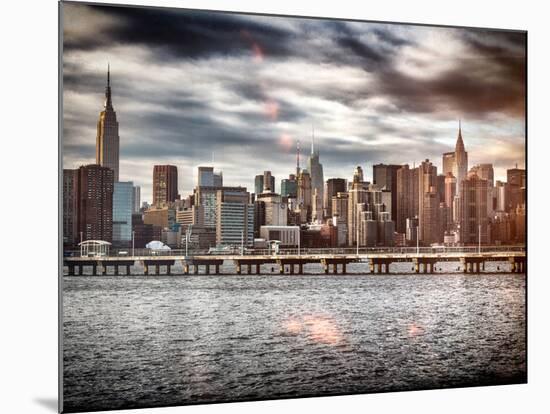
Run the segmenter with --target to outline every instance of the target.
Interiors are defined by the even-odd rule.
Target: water
[[[433,275],[399,274],[382,275],[186,276],[181,277],[153,276],[64,277],[64,407],[66,411],[113,409],[270,398],[515,383],[526,382],[525,313],[525,275],[515,274],[464,275],[458,272]]]

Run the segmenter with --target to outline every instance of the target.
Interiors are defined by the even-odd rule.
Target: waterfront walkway
[[[524,273],[526,269],[526,254],[524,246],[487,246],[481,247],[388,248],[332,249],[309,249],[305,250],[287,249],[275,254],[266,250],[242,251],[243,254],[209,254],[202,252],[191,255],[182,250],[156,251],[145,249],[135,249],[133,255],[129,255],[125,252],[114,252],[107,256],[84,257],[79,255],[63,258],[64,269],[68,275],[82,275],[85,268],[92,269],[91,275],[105,275],[110,267],[115,275],[123,274],[131,276],[134,266],[142,266],[144,275],[159,275],[163,266],[167,275],[174,274],[173,266],[179,262],[183,271],[178,274],[198,274],[202,266],[204,274],[220,274],[222,264],[233,264],[235,274],[260,274],[262,264],[278,268],[278,274],[303,274],[303,266],[310,263],[320,264],[325,273],[348,274],[347,265],[351,263],[361,263],[365,265],[360,273],[389,273],[391,264],[401,262],[410,262],[416,273],[435,273],[437,268],[436,264],[443,262],[458,262],[461,270],[466,273],[479,273],[485,271],[485,262],[506,262],[511,266],[503,266],[501,271],[506,272]]]

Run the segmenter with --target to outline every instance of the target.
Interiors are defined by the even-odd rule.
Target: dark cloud
[[[116,43],[125,44],[143,45],[162,55],[166,58],[201,58],[216,56],[250,54],[255,44],[261,45],[263,52],[272,56],[287,55],[289,52],[285,46],[290,35],[287,31],[256,23],[249,19],[243,19],[237,15],[224,13],[161,8],[125,7],[94,5],[87,5],[90,11],[106,14],[117,19],[119,23],[108,27],[102,36],[74,37],[69,33],[64,34],[64,47],[67,51],[76,50],[88,50],[111,46]]]
[[[523,117],[525,113],[525,50],[524,46],[525,34],[521,33],[493,32],[473,32],[464,30],[459,33],[469,49],[463,54],[453,58],[454,66],[441,73],[425,79],[419,79],[392,68],[378,73],[379,81],[376,86],[379,93],[389,96],[399,108],[407,111],[423,113],[444,113],[447,117],[449,112],[468,115],[475,118],[483,118],[492,112],[500,112],[517,117]],[[490,38],[491,43],[482,40]]]
[[[70,160],[94,159],[96,117],[102,108],[106,74],[97,67],[111,61],[114,106],[120,123],[121,159],[139,178],[139,165],[146,165],[144,179],[149,180],[151,165],[157,162],[172,162],[189,168],[216,155],[226,172],[225,177],[253,179],[253,174],[271,168],[279,180],[294,170],[296,140],[307,141],[310,125],[314,122],[327,179],[332,175],[350,179],[355,165],[363,165],[368,176],[370,165],[377,163],[409,163],[429,158],[438,163],[442,153],[452,149],[456,135],[445,123],[460,117],[476,120],[490,119],[508,123],[521,122],[525,114],[525,34],[505,31],[416,27],[412,26],[328,20],[247,16],[235,14],[169,9],[70,4],[76,7],[84,23],[93,15],[92,24],[65,26],[63,76],[66,97],[64,109],[64,157]],[[440,30],[461,45],[460,53],[446,57],[450,64],[437,66],[440,55],[426,39]],[[517,152],[491,161],[501,168],[510,160],[518,161]],[[495,136],[467,137],[482,149],[482,139],[500,140],[495,132]],[[186,170],[185,186],[192,186],[191,174]],[[408,63],[415,65],[416,72],[405,70]],[[251,182],[238,183],[251,187]]]

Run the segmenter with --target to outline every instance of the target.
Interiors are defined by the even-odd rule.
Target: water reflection
[[[329,345],[337,345],[343,342],[344,336],[341,329],[335,319],[325,314],[308,314],[301,317],[292,317],[283,321],[283,329],[286,334],[291,335],[298,335],[302,334],[308,339],[314,342]]]

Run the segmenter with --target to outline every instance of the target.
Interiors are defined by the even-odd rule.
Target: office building
[[[132,182],[114,182],[113,201],[113,232],[112,241],[113,245],[124,247],[128,247],[130,245],[132,236],[132,216],[134,204],[134,187]]]
[[[254,205],[249,203],[249,192],[225,190],[217,190],[217,200],[216,205],[217,209],[216,232],[216,241],[217,245],[226,246],[241,246],[241,242],[245,246],[252,246],[254,239]]]
[[[346,180],[342,178],[332,178],[328,180],[327,179],[326,183],[324,195],[324,217],[332,217],[333,213],[332,205],[333,203],[333,198],[339,193],[346,193]]]
[[[134,186],[133,189],[133,203],[132,201],[133,209],[133,213],[136,213],[140,211],[141,199],[141,190],[140,186]]]
[[[470,172],[473,173],[477,174],[479,178],[483,179],[488,181],[488,186],[493,188],[494,184],[494,172],[493,165],[489,163],[483,163],[473,166],[470,170]]]
[[[96,164],[82,166],[78,169],[77,227],[77,232],[82,234],[82,240],[100,240],[110,242],[112,241],[112,224],[114,180],[114,171],[110,168],[100,166]]]
[[[168,205],[178,198],[178,176],[177,167],[172,165],[155,165],[153,171],[153,205],[159,208]]]
[[[314,147],[314,137],[312,133],[311,153],[308,162],[308,169],[311,179],[311,194],[312,220],[317,221],[321,221],[323,217],[324,184],[323,165],[319,162],[320,154],[319,149]]]
[[[391,220],[395,222],[397,221],[397,171],[403,166],[399,165],[376,164],[378,165],[373,165],[373,184],[377,185],[379,189],[388,191],[391,195]]]
[[[63,169],[63,181],[62,185],[63,197],[62,211],[63,219],[63,242],[64,246],[73,246],[80,242],[77,226],[77,212],[78,190],[78,170],[70,169]]]
[[[407,219],[418,217],[419,205],[419,168],[410,169],[408,165],[403,165],[397,172],[397,194],[396,231],[400,233],[405,233]]]
[[[481,239],[481,244],[486,244],[489,242],[487,205],[487,197],[488,181],[480,178],[475,173],[471,173],[460,185],[460,239],[463,244],[477,244]]]
[[[104,167],[109,168],[113,171],[113,178],[116,183],[119,179],[119,126],[115,112],[112,103],[112,96],[110,82],[110,71],[108,67],[107,78],[107,85],[105,91],[105,96],[104,109],[100,114],[97,124],[96,147],[96,164]]]
[[[300,226],[280,226],[264,225],[260,227],[260,237],[267,241],[280,241],[280,247],[296,247],[299,245],[300,235]]]
[[[443,154],[442,159],[442,174],[446,176],[448,174],[454,174],[455,152],[448,152]]]
[[[284,197],[293,198],[297,198],[297,182],[296,177],[294,174],[290,174],[288,179],[285,179],[281,180],[281,196]]]
[[[205,186],[208,187],[219,187],[223,186],[223,176],[222,172],[214,172],[214,167],[202,166],[198,166],[198,186],[201,187]]]

